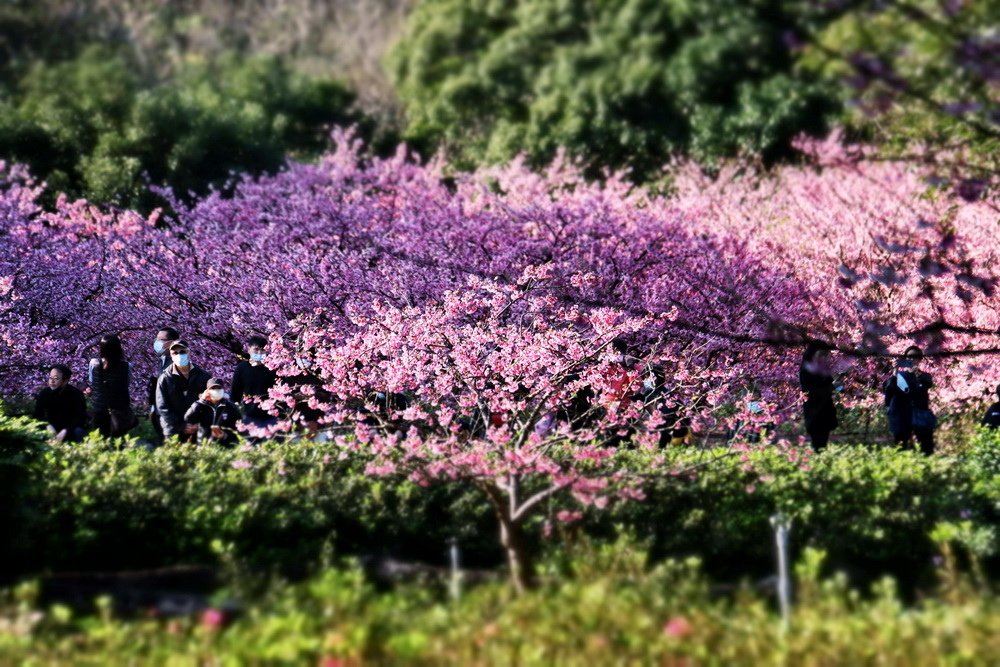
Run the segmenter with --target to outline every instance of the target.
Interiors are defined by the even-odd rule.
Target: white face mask
[[[648,378],[643,382],[643,386],[646,391],[652,391],[655,385],[654,380]]]
[[[209,394],[213,400],[218,401],[222,399],[224,394],[223,390],[214,388],[209,390]]]

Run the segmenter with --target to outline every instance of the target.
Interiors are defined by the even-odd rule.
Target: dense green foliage
[[[813,13],[808,3],[788,3],[771,0],[719,0],[711,2],[620,0],[609,2],[546,0],[495,1],[425,0],[416,5],[392,61],[397,88],[409,116],[408,139],[442,145],[459,164],[504,161],[523,151],[537,163],[549,161],[559,146],[596,167],[629,167],[640,180],[654,176],[673,154],[688,153],[704,161],[737,154],[752,154],[771,159],[789,155],[789,140],[801,132],[822,133],[838,107],[835,90],[815,76],[799,72],[783,35],[826,18]]]
[[[459,485],[431,488],[363,475],[365,461],[357,457],[342,458],[334,446],[320,443],[266,444],[246,451],[174,445],[151,452],[138,448],[112,450],[99,440],[77,445],[43,445],[29,426],[7,419],[2,433],[21,432],[33,456],[19,458],[11,469],[19,470],[18,507],[6,509],[21,540],[8,544],[10,569],[22,572],[131,569],[182,563],[231,564],[241,569],[300,576],[315,568],[325,555],[391,555],[399,559],[444,563],[449,538],[458,537],[468,565],[493,567],[500,562],[495,519],[474,488]],[[941,521],[968,524],[969,543],[991,568],[1000,498],[999,441],[980,435],[964,458],[923,457],[915,453],[841,446],[813,458],[805,471],[778,452],[752,455],[752,471],[734,455],[706,467],[694,478],[670,478],[650,485],[647,499],[587,514],[579,523],[554,522],[553,538],[542,539],[544,516],[533,525],[536,554],[580,534],[611,540],[622,526],[649,540],[652,558],[698,556],[712,575],[730,581],[773,573],[773,544],[768,518],[778,510],[794,519],[793,546],[797,552],[808,546],[827,550],[831,567],[846,570],[857,584],[889,572],[910,588],[928,583],[935,549],[929,533]],[[720,453],[676,449],[677,461],[706,462]]]
[[[715,595],[694,562],[664,562],[649,568],[640,545],[626,541],[611,545],[571,550],[544,568],[550,576],[541,589],[516,598],[502,583],[479,586],[457,601],[446,602],[421,587],[380,593],[367,584],[358,569],[334,569],[298,586],[275,588],[270,596],[236,617],[212,607],[198,617],[115,620],[107,603],[101,603],[99,617],[76,618],[64,605],[37,610],[32,586],[22,586],[0,606],[0,661],[22,664],[135,664],[139,661],[158,664],[341,665],[355,664],[500,665],[707,664],[730,665],[984,665],[1000,651],[1000,607],[992,594],[973,593],[969,584],[956,576],[948,559],[941,567],[941,596],[909,609],[899,600],[891,580],[882,581],[866,599],[847,589],[842,578],[820,579],[821,553],[806,552],[798,568],[798,597],[790,626],[785,630],[767,597],[747,589],[721,598]]]
[[[126,58],[107,48],[92,46],[73,59],[52,64],[37,62],[19,81],[15,90],[0,99],[0,157],[29,164],[34,175],[49,182],[51,191],[147,210],[160,203],[146,183],[172,187],[179,195],[202,194],[243,174],[278,171],[289,156],[307,159],[327,148],[329,127],[362,120],[350,111],[353,95],[338,82],[301,76],[277,59],[228,56],[211,63],[192,62],[167,81],[145,81]]]
[[[1000,4],[997,0],[978,0],[974,2],[940,2],[936,0],[910,0],[906,2],[856,2],[852,10],[815,35],[810,46],[804,51],[803,62],[808,68],[844,81],[844,92],[852,101],[852,123],[893,156],[940,163],[976,175],[1000,173],[1000,90],[996,85],[1000,70],[1000,38],[995,31]]]

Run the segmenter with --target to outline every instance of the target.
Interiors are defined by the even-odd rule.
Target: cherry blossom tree
[[[661,433],[683,419],[702,433],[748,423],[781,422],[799,414],[798,355],[807,340],[829,341],[854,362],[854,402],[870,401],[889,358],[911,342],[921,343],[940,365],[938,402],[957,408],[998,381],[996,200],[938,190],[916,166],[874,161],[864,151],[845,148],[838,138],[801,145],[813,160],[765,174],[734,164],[710,180],[691,164],[674,167],[672,196],[654,196],[612,173],[600,182],[586,181],[577,166],[561,158],[539,173],[519,163],[451,176],[438,160],[422,164],[403,149],[389,159],[367,158],[350,132],[337,132],[334,149],[316,165],[292,164],[281,174],[240,183],[231,197],[214,194],[190,205],[174,200],[170,220],[60,199],[52,212],[37,205],[43,188],[17,167],[0,169],[0,386],[5,394],[26,394],[45,364],[86,359],[103,332],[121,333],[131,358],[153,374],[152,334],[162,324],[174,325],[193,346],[197,363],[224,375],[250,333],[270,336],[269,365],[283,378],[264,405],[284,417],[301,402],[319,413],[348,455],[367,457],[370,475],[405,475],[418,483],[473,483],[495,510],[516,586],[530,586],[532,577],[524,530],[543,509],[572,518],[571,502],[598,505],[639,497],[647,475],[685,474],[659,446]],[[135,397],[146,379],[137,371]]]

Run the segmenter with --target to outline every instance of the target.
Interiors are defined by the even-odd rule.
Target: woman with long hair
[[[839,425],[836,407],[833,400],[834,384],[833,374],[829,360],[829,346],[818,342],[810,342],[805,350],[800,368],[800,383],[802,391],[806,393],[807,397],[803,405],[805,425],[815,451],[820,451],[826,447],[831,431]]]
[[[102,337],[99,344],[99,358],[91,359],[88,372],[91,395],[92,422],[105,438],[123,436],[137,424],[129,393],[131,377],[131,365],[125,358],[120,338],[116,335],[109,334]]]

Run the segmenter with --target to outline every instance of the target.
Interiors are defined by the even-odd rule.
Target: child
[[[240,419],[240,410],[235,404],[224,396],[223,383],[219,378],[213,377],[208,380],[206,389],[195,403],[190,407],[185,415],[185,423],[198,425],[198,442],[210,441],[227,446],[233,446],[237,442],[236,427],[237,423]]]

